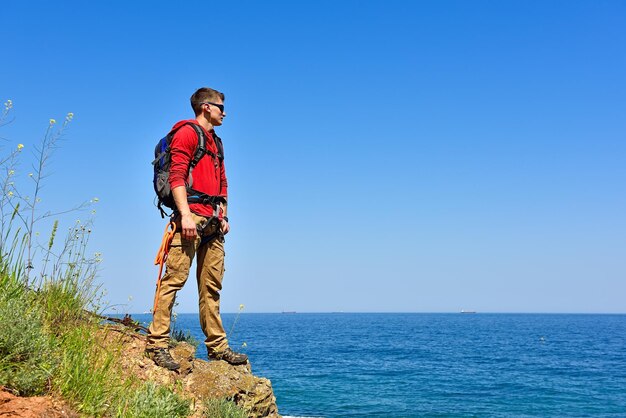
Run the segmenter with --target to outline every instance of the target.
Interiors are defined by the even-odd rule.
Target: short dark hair
[[[222,103],[225,99],[224,94],[216,90],[207,87],[203,87],[196,90],[190,99],[192,109],[197,117],[202,111],[202,104],[207,102],[216,101],[221,98]]]

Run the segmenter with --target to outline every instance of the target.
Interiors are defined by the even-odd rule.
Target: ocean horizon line
[[[238,314],[243,315],[256,314],[263,315],[284,314],[291,315],[295,314],[299,315],[334,314],[377,314],[381,315],[396,314],[417,314],[432,315],[436,314],[447,315],[469,314],[474,315],[626,315],[626,312],[564,312],[514,311],[488,311],[461,310],[457,311],[265,311],[251,312],[225,311],[221,314]],[[124,313],[116,312],[105,312],[104,315],[147,315],[151,312],[128,312]],[[184,314],[185,315],[189,314],[198,315],[198,312],[177,312],[178,315]]]

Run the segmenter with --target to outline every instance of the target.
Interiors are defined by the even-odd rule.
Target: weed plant
[[[117,417],[140,418],[154,418],[169,417],[173,418],[182,417],[187,417],[190,413],[190,401],[181,398],[174,393],[163,387],[160,387],[151,382],[145,382],[139,389],[134,392],[134,396],[124,403],[124,410],[118,410]]]
[[[189,330],[184,330],[180,329],[175,326],[171,334],[171,340],[174,346],[175,345],[181,342],[186,342],[192,345],[196,348],[198,348],[200,342],[193,336]]]

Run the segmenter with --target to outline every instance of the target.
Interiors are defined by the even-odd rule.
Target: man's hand
[[[183,186],[179,186],[172,189],[172,194],[178,210],[181,215],[181,234],[183,239],[188,240],[193,240],[197,237],[196,225],[191,213],[188,205],[186,188]]]
[[[182,238],[188,240],[192,240],[196,238],[197,234],[196,225],[190,212],[189,214],[183,215],[181,216]]]
[[[225,235],[229,232],[230,228],[228,221],[221,219],[221,229],[223,234]]]

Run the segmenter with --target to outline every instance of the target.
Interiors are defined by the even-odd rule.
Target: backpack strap
[[[196,124],[192,123],[188,123],[185,125],[191,125],[197,135],[198,139],[198,145],[191,161],[190,162],[188,177],[190,177],[192,172],[195,167],[199,162],[202,157],[208,153],[213,154],[206,150],[206,139],[202,128]]]
[[[212,136],[213,138],[218,152],[217,157],[221,165],[224,159],[224,150],[222,141],[220,137],[218,137],[214,130]]]
[[[190,167],[191,171],[197,164],[204,155],[209,155],[213,158],[217,158],[221,164],[224,158],[223,145],[221,139],[213,132],[212,136],[217,149],[217,155],[214,153],[206,149],[206,137],[203,129],[199,125],[192,123],[186,123],[192,126],[198,137],[198,145],[196,151],[192,160],[190,163]]]

